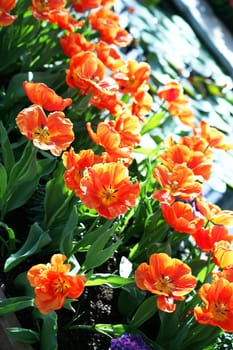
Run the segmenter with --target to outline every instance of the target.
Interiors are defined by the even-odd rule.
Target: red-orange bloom
[[[194,124],[194,114],[192,110],[190,108],[188,104],[188,99],[184,94],[183,96],[179,98],[175,101],[173,101],[169,103],[167,108],[170,113],[174,116],[178,117],[180,121],[186,125],[191,126],[195,125]]]
[[[215,243],[213,253],[212,251],[213,259],[213,260],[217,266],[218,265],[221,268],[225,269],[226,268],[233,266],[233,249],[230,242],[228,241],[220,241]]]
[[[83,35],[79,33],[74,33],[72,32],[59,39],[63,51],[67,56],[71,57],[80,52],[85,51],[93,51],[95,48],[95,44],[87,40],[86,39]]]
[[[99,156],[95,155],[93,151],[89,149],[87,150],[81,150],[78,154],[74,152],[73,148],[71,147],[68,151],[64,152],[62,156],[63,163],[66,169],[67,169],[64,173],[64,178],[66,185],[69,189],[74,191],[77,196],[79,196],[81,192],[80,187],[80,181],[86,168],[94,165],[94,164],[102,162],[102,158]]]
[[[164,194],[166,199],[166,203],[173,203],[176,197],[184,200],[191,200],[198,196],[202,192],[202,187],[200,183],[196,181],[195,177],[191,169],[187,168],[186,164],[176,164],[171,172],[166,166],[162,165],[157,165],[154,169],[154,174],[153,172],[154,177],[158,182],[162,188],[161,190],[157,190],[153,193],[152,197],[159,200],[159,201],[163,201]]]
[[[209,179],[212,166],[212,160],[207,158],[205,154],[200,151],[193,150],[187,146],[182,144],[176,144],[171,146],[163,153],[159,155],[159,160],[163,162],[165,165],[171,169],[177,164],[183,164],[181,163],[187,164],[188,168],[192,169],[193,172],[201,181]]]
[[[139,121],[137,117],[129,115],[130,116],[123,116],[111,121],[107,122],[101,122],[98,124],[96,134],[92,129],[90,123],[87,123],[87,129],[90,136],[94,142],[104,147],[107,152],[111,155],[116,156],[120,158],[129,157],[130,154],[135,146],[139,144],[140,138],[139,132],[140,128]]]
[[[144,89],[142,87],[140,90],[140,88],[134,93],[133,97],[132,112],[132,114],[137,116],[141,121],[144,121],[144,116],[150,112],[152,107],[153,100],[151,95]]]
[[[92,167],[87,168],[80,182],[80,187],[82,191],[81,200],[87,207],[95,209],[99,214],[107,219],[112,219],[124,213],[136,204],[136,199],[140,191],[140,187],[138,182],[132,183],[130,181],[128,170],[124,165],[117,163],[108,163],[104,164],[96,164]]]
[[[81,89],[83,93],[91,93],[98,84],[101,81],[105,78],[106,72],[105,66],[101,60],[99,60],[95,53],[88,51],[84,51],[86,52],[81,52],[71,57],[70,62],[70,67],[67,71],[66,80],[67,84],[74,89],[79,88]]]
[[[183,93],[183,89],[182,85],[175,81],[172,81],[167,83],[166,82],[165,86],[160,88],[157,93],[160,98],[165,100],[166,102],[167,100],[167,108],[169,112],[173,115],[178,117],[184,124],[191,126],[193,126],[193,123],[194,115],[188,105],[188,100],[187,96]]]
[[[158,295],[157,301],[157,305],[160,310],[167,312],[171,312],[175,311],[176,307],[174,300],[184,300],[184,296],[191,292],[196,287],[196,278],[192,276],[190,267],[182,262],[181,260],[169,257],[166,253],[157,253],[150,255],[149,264],[145,263],[145,262],[139,265],[135,272],[135,280],[137,287],[143,290],[146,290],[154,294]]]
[[[89,22],[93,29],[100,33],[100,39],[110,44],[114,44],[121,47],[125,47],[132,41],[132,37],[126,30],[121,27],[118,15],[106,7],[102,7],[94,12],[90,12],[88,18]]]
[[[62,29],[70,31],[68,32],[73,32],[74,30],[78,28],[82,28],[85,22],[84,20],[78,20],[73,17],[68,9],[64,8],[60,8],[62,9],[55,9],[51,11],[49,11],[47,15],[47,19],[52,23],[56,24]]]
[[[219,327],[224,331],[229,332],[233,332],[233,283],[230,283],[227,279],[221,278],[216,280],[211,284],[207,283],[202,286],[199,291],[198,294],[204,304],[203,306],[196,306],[194,309],[194,315],[197,322],[202,324],[206,324]]]
[[[193,209],[191,205],[190,204],[177,201],[178,202],[174,202],[172,205],[165,203],[160,203],[161,207],[164,218],[169,225],[178,232],[190,234],[193,234],[198,228],[202,227],[204,223],[204,219],[194,215]]]
[[[69,0],[69,1],[71,5],[77,12],[81,12],[82,13],[86,11],[86,10],[90,10],[99,7],[101,4],[101,0]]]
[[[216,225],[223,225],[228,227],[233,226],[233,211],[227,210],[221,210],[221,208],[215,204],[212,203],[207,201],[201,196],[200,195],[197,199],[196,204],[198,211],[206,218],[211,222]]]
[[[210,173],[212,165],[212,160],[207,157],[206,154],[198,150],[194,150],[186,145],[182,144],[174,144],[168,147],[164,153],[159,154],[158,159],[170,169],[172,170],[176,164],[187,164],[188,168],[192,169],[193,173],[201,180],[208,180],[210,176]]]
[[[121,113],[125,108],[125,103],[121,100],[119,95],[117,93],[117,86],[113,86],[112,92],[110,95],[109,90],[100,89],[96,89],[91,97],[90,102],[90,104],[102,110],[102,109],[109,110],[110,113],[115,116],[116,114]]]
[[[32,141],[35,146],[42,150],[49,150],[53,155],[58,156],[60,155],[62,151],[67,149],[74,139],[73,126],[72,122],[67,118],[66,119],[63,112],[59,111],[51,113],[47,117],[43,110],[41,106],[37,105],[33,105],[29,107],[24,109],[18,114],[16,119],[16,123],[21,133],[27,138]]]
[[[51,259],[51,262],[46,265],[44,264],[39,264],[34,266],[30,268],[27,274],[27,278],[31,286],[36,288],[34,289],[35,295],[35,304],[36,306],[42,314],[47,314],[55,310],[61,309],[67,297],[72,298],[77,298],[83,293],[86,280],[85,276],[79,275],[74,275],[70,273],[71,265],[69,264],[64,264],[66,256],[59,254],[54,254]]]
[[[96,45],[95,50],[96,48],[97,55],[98,57],[105,65],[107,67],[111,70],[116,70],[120,68],[120,67],[124,65],[124,61],[121,56],[116,49],[105,42],[100,40]]]
[[[28,8],[33,11],[32,12],[32,13],[35,18],[41,20],[46,20],[49,12],[53,10],[56,10],[65,8],[66,2],[65,0],[32,0],[32,6]]]
[[[174,101],[183,93],[183,89],[182,85],[175,81],[172,81],[165,84],[165,85],[159,88],[157,94],[159,98],[163,99],[168,102]]]
[[[214,280],[221,278],[225,278],[226,279],[230,282],[233,283],[233,265],[230,265],[230,266],[226,268],[222,271],[212,272],[212,276]]]
[[[228,143],[226,142],[226,138],[224,134],[214,127],[211,127],[206,121],[202,120],[201,119],[200,125],[199,127],[195,127],[193,131],[194,131],[194,135],[195,135],[204,139],[211,148],[216,148],[226,150],[232,149],[233,147],[233,143]]]
[[[10,11],[16,6],[16,0],[0,0],[0,26],[8,26],[12,24],[13,22],[17,17],[18,16],[11,15],[7,12]]]
[[[58,95],[56,93],[53,89],[49,88],[46,84],[42,83],[29,82],[25,81],[23,83],[23,87],[26,94],[29,100],[34,104],[40,105],[40,106],[48,111],[61,111],[65,109],[67,107],[72,104],[72,99],[70,98],[66,98],[64,99]]]
[[[199,248],[207,252],[211,252],[214,248],[215,243],[224,240],[222,241],[227,241],[232,242],[233,240],[233,236],[229,234],[229,232],[225,226],[215,225],[214,226],[203,228],[198,229],[192,236],[194,239]]]
[[[128,60],[125,64],[125,65],[120,67],[116,72],[113,72],[111,76],[116,80],[119,86],[119,91],[123,93],[135,94],[138,90],[140,88],[141,90],[146,83],[147,85],[150,75],[150,65],[145,62],[138,62],[134,60]]]

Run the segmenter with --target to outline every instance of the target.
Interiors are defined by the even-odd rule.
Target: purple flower
[[[124,334],[119,338],[115,338],[111,340],[110,350],[152,350],[144,341],[140,335],[138,334]]]

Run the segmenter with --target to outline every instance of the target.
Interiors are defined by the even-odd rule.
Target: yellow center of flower
[[[161,277],[156,281],[155,286],[158,292],[162,294],[168,295],[174,290],[174,286],[172,282],[173,282],[170,278],[169,276],[165,276],[161,275],[163,276]]]
[[[111,184],[108,186],[103,185],[103,186],[99,194],[100,199],[101,199],[103,204],[106,205],[110,205],[117,200],[118,196],[117,195],[118,190],[113,188],[112,188]]]
[[[210,306],[210,310],[213,315],[214,318],[219,321],[224,321],[226,318],[229,311],[224,303],[216,302],[217,303],[212,303]]]
[[[56,294],[65,294],[67,290],[68,289],[70,288],[70,284],[68,283],[66,279],[60,276],[53,282],[53,287]]]
[[[38,11],[42,12],[48,10],[49,10],[50,6],[49,8],[49,1],[47,0],[38,0],[36,3],[36,7]]]
[[[44,126],[46,127],[41,128],[39,127],[35,128],[32,132],[32,136],[34,140],[35,139],[39,140],[39,142],[45,143],[45,144],[49,142],[50,141],[50,137],[48,129],[48,127]]]

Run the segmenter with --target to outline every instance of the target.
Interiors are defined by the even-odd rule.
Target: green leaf
[[[143,126],[141,131],[141,135],[143,135],[154,129],[159,126],[159,125],[164,117],[166,113],[167,112],[163,111],[159,113],[155,113],[151,116],[150,117]]]
[[[102,231],[97,239],[92,245],[88,251],[86,255],[86,258],[82,266],[83,271],[84,270],[88,270],[93,268],[99,266],[109,259],[112,255],[117,249],[122,242],[122,240],[120,239],[111,245],[104,249],[104,248],[109,241],[111,237],[115,232],[117,227],[117,223],[110,228],[111,229],[105,230],[104,231],[104,226],[102,227]]]
[[[149,298],[145,299],[143,303],[140,305],[132,318],[131,323],[130,321],[130,326],[136,328],[140,327],[143,323],[150,319],[157,311],[156,298],[156,296],[150,296]]]
[[[28,142],[21,157],[17,163],[13,167],[10,172],[9,177],[6,193],[6,204],[5,211],[8,212],[12,210],[17,208],[22,205],[30,198],[32,194],[35,190],[38,184],[39,178],[37,172],[36,153],[36,149],[32,146],[31,142]]]
[[[43,321],[40,337],[40,349],[45,350],[58,350],[57,331],[58,327],[57,322],[57,316],[56,312],[53,311],[47,315],[41,315],[40,317]]]
[[[55,168],[57,159],[53,158],[48,158],[50,159],[44,159],[38,160],[37,164],[38,170],[37,170],[40,177],[50,174]]]
[[[105,226],[101,226],[94,230],[93,231],[91,230],[85,234],[81,240],[75,244],[75,247],[73,253],[77,252],[78,251],[85,251],[89,250],[92,245],[98,238],[104,230],[108,230],[112,223],[111,221],[105,221],[107,222],[103,225]]]
[[[139,287],[138,289],[133,279],[133,283],[123,286],[120,292],[120,294],[118,298],[118,309],[121,314],[127,317],[132,317],[138,307],[143,301],[145,298],[146,292],[139,289]]]
[[[1,208],[1,203],[5,193],[7,186],[7,173],[5,168],[0,162],[0,206]]]
[[[36,253],[39,253],[43,247],[45,247],[51,240],[51,239],[48,233],[42,230],[38,224],[39,223],[34,223],[31,227],[27,239],[20,249],[15,253],[10,255],[6,261],[4,267],[4,271],[7,272],[9,271],[23,261],[28,257]]]
[[[34,306],[34,299],[31,297],[22,296],[20,297],[15,297],[4,299],[0,299],[0,316],[10,313],[14,313],[25,308],[32,307]]]
[[[63,179],[64,167],[61,162],[59,166],[56,170],[54,174],[53,179],[47,182],[46,186],[45,203],[44,201],[45,212],[45,216],[43,226],[50,230],[52,225],[57,224],[61,221],[65,221],[70,212],[71,208],[74,203],[75,199],[74,194],[69,190],[67,188]]]
[[[10,327],[6,329],[9,335],[12,337],[17,341],[24,343],[32,344],[37,342],[40,340],[39,333],[31,330],[29,329],[17,327]]]
[[[76,207],[73,207],[71,212],[68,218],[63,230],[62,229],[60,240],[60,252],[65,254],[68,258],[71,255],[73,246],[72,245],[73,238],[74,232],[78,222],[77,210]]]
[[[7,232],[9,241],[8,240],[9,248],[9,252],[13,252],[11,251],[15,250],[15,248],[16,240],[14,230],[12,228],[8,227],[8,225],[3,222],[0,221],[0,227],[1,227]]]
[[[104,334],[108,336],[115,337],[119,337],[124,333],[129,332],[132,330],[130,326],[122,324],[118,324],[114,325],[110,324],[96,324],[95,327],[96,331],[97,331]]]
[[[173,343],[174,339],[179,331],[180,323],[181,318],[184,316],[184,303],[182,302],[177,302],[176,305],[176,309],[174,312],[170,313],[164,312],[159,310],[158,315],[159,313],[160,320],[161,322],[159,331],[157,339],[158,342],[168,347],[168,345]]]
[[[104,274],[96,274],[89,276],[85,286],[95,286],[99,285],[106,284],[113,288],[117,288],[131,283],[134,281],[133,278],[124,278],[117,275],[111,274],[106,274],[102,273]]]
[[[11,147],[11,144],[8,137],[6,130],[3,125],[1,121],[0,122],[0,139],[2,156],[4,165],[6,169],[6,172],[9,174],[12,168],[15,163],[14,155],[13,151]]]

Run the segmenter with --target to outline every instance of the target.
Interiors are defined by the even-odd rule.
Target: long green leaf
[[[111,274],[95,274],[88,277],[88,280],[85,285],[88,287],[89,286],[95,286],[99,285],[106,284],[113,288],[121,287],[128,284],[132,283],[135,280],[132,278],[124,278],[117,275]]]
[[[4,127],[2,122],[0,120],[0,139],[2,156],[4,165],[8,174],[9,174],[12,168],[15,163],[14,154],[5,128]]]
[[[15,313],[15,312],[29,307],[33,307],[34,305],[34,300],[32,297],[28,297],[24,296],[22,297],[14,297],[0,300],[0,316],[10,313]]]
[[[76,207],[73,207],[73,208],[61,233],[60,242],[60,252],[65,254],[68,258],[71,254],[73,246],[72,245],[74,232],[77,225],[78,219]]]
[[[57,333],[58,324],[57,326],[57,316],[56,312],[52,312],[47,315],[41,315],[43,322],[40,337],[40,349],[43,350],[57,350],[58,348]]]
[[[108,258],[110,258],[122,242],[121,243],[121,239],[104,249],[104,248],[116,230],[117,226],[113,225],[111,228],[106,231],[104,230],[104,226],[102,227],[102,231],[97,239],[92,245],[88,251],[86,255],[86,258],[83,264],[82,269],[87,270],[91,269],[100,265],[105,262]]]
[[[9,327],[6,329],[9,335],[17,341],[21,342],[22,343],[32,344],[38,342],[40,338],[39,335],[39,333],[31,330],[32,329],[28,329],[17,327]]]
[[[143,323],[150,319],[157,311],[156,300],[156,296],[150,296],[149,298],[145,299],[143,303],[139,306],[132,319],[130,323],[130,326],[136,328],[140,327]]]
[[[4,271],[7,272],[9,271],[23,261],[28,257],[36,253],[39,253],[43,247],[45,247],[51,240],[51,239],[48,233],[42,230],[38,224],[39,223],[34,223],[31,227],[27,239],[20,249],[15,253],[10,255],[8,259],[6,261],[4,267]]]

